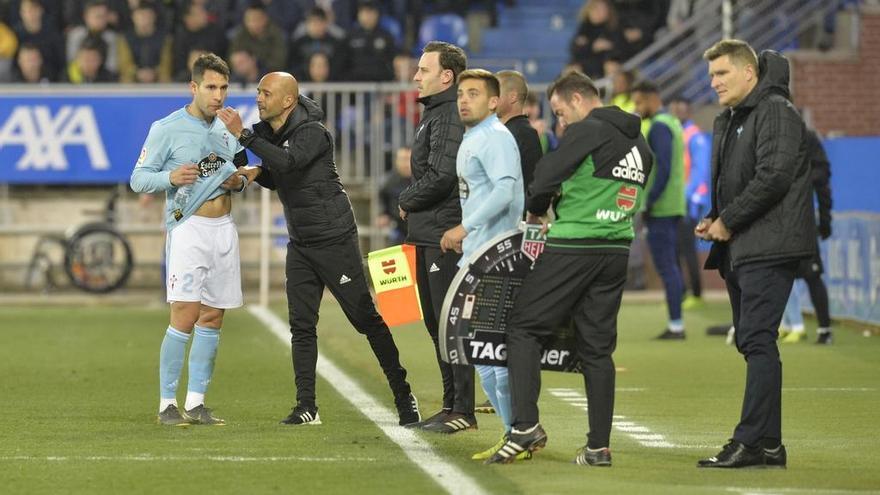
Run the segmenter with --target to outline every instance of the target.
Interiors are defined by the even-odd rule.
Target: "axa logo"
[[[92,108],[87,105],[63,105],[54,114],[48,106],[16,106],[0,128],[0,151],[7,147],[23,146],[24,152],[16,163],[17,170],[68,170],[68,162],[64,147],[78,146],[84,147],[87,153],[92,167],[97,170],[106,170],[111,167]]]
[[[641,183],[645,182],[645,177],[642,159],[637,147],[633,146],[631,150],[626,155],[612,170],[612,175],[617,178],[626,179]]]

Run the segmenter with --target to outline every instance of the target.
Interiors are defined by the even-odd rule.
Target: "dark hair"
[[[573,93],[577,93],[588,98],[599,98],[599,92],[593,80],[579,70],[575,70],[566,73],[555,80],[549,87],[547,91],[548,98],[553,96],[554,93],[558,94],[564,101],[570,101]]]
[[[500,83],[497,77],[490,72],[484,69],[470,69],[464,71],[458,76],[457,83],[461,84],[462,81],[470,79],[483,80],[489,97],[495,96],[496,97],[500,96]]]
[[[316,18],[324,21],[328,21],[327,12],[323,8],[319,7],[315,7],[310,9],[306,16],[307,19],[312,18]]]
[[[650,81],[646,80],[642,80],[636,84],[630,89],[630,93],[656,94],[659,94],[659,90],[658,86],[654,83]]]
[[[109,9],[109,2],[106,0],[88,0],[85,4],[83,8],[83,12],[84,11],[90,8],[98,6],[103,6]]]
[[[218,56],[212,53],[206,53],[197,58],[193,65],[192,72],[192,82],[201,83],[205,72],[209,70],[216,72],[224,76],[228,79],[230,75],[230,70],[225,61]]]
[[[673,103],[682,103],[690,105],[691,103],[690,99],[687,98],[679,94],[675,95],[674,95],[668,99],[668,103],[672,104]]]
[[[439,53],[439,63],[442,70],[452,70],[454,79],[458,79],[459,74],[466,70],[467,66],[467,57],[463,49],[453,44],[441,41],[431,41],[424,46],[423,53],[428,53],[435,52]]]
[[[703,58],[710,62],[722,56],[728,55],[730,60],[739,67],[743,67],[746,65],[752,65],[757,73],[758,69],[758,62],[756,54],[754,50],[749,44],[744,41],[735,39],[727,39],[718,42],[704,52]]]

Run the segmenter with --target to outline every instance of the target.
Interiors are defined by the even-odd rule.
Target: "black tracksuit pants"
[[[474,367],[467,365],[453,365],[441,360],[439,344],[439,323],[444,299],[454,277],[458,270],[457,264],[461,255],[452,251],[444,253],[438,247],[416,246],[416,277],[425,325],[432,339],[441,375],[443,390],[442,408],[465,414],[474,414]]]
[[[588,405],[589,432],[587,438],[589,448],[609,447],[614,404],[616,371],[612,356],[617,342],[617,318],[627,274],[628,253],[615,254],[563,254],[544,252],[538,259],[533,269],[525,279],[509,320],[507,335],[508,364],[514,425],[519,430],[529,428],[539,421],[537,402],[541,385],[540,365],[543,343],[570,315],[573,319],[576,331],[577,353],[582,362]]]
[[[377,311],[367,285],[357,234],[333,244],[310,248],[289,241],[286,264],[288,308],[291,331],[292,356],[297,392],[297,403],[311,407],[316,406],[315,387],[316,362],[318,353],[316,328],[318,322],[319,308],[325,286],[329,289],[340,305],[347,318],[359,333],[364,334],[386,377],[396,400],[410,394],[410,387],[406,380],[406,371],[400,363],[398,350],[387,325]]]
[[[775,447],[781,440],[781,406],[782,366],[777,345],[778,330],[787,300],[790,294],[798,265],[797,261],[784,262],[761,262],[749,263],[723,272],[732,308],[736,347],[746,360],[747,370],[745,391],[740,421],[734,431],[733,438],[745,445]]]

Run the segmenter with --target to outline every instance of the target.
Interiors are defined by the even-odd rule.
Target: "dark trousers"
[[[452,280],[458,270],[457,263],[461,255],[452,251],[444,253],[438,248],[422,246],[416,246],[416,277],[424,322],[433,342],[442,380],[443,392],[442,409],[468,414],[474,414],[474,367],[466,365],[451,365],[440,358],[439,338],[439,324],[443,302]]]
[[[339,303],[345,315],[358,332],[365,335],[388,381],[395,398],[410,394],[410,387],[406,380],[407,373],[400,363],[398,350],[387,326],[377,311],[367,285],[357,235],[353,236],[338,243],[316,247],[306,247],[290,242],[288,246],[286,265],[288,307],[291,332],[292,355],[298,403],[310,407],[316,406],[315,385],[316,363],[318,353],[316,328],[319,316],[319,307],[326,286]]]
[[[732,308],[736,347],[746,360],[747,370],[745,391],[740,421],[734,430],[733,439],[750,446],[765,445],[773,446],[781,442],[781,406],[782,366],[777,345],[778,329],[794,280],[798,264],[794,261],[782,263],[749,263],[723,273]]]
[[[697,222],[692,218],[685,216],[679,224],[678,239],[678,256],[687,271],[691,294],[696,297],[701,297],[702,290],[701,279],[701,268],[699,265],[696,246],[696,238],[694,232]]]
[[[816,316],[818,321],[818,326],[822,328],[830,328],[831,324],[828,293],[827,288],[821,277],[821,273],[816,273],[805,277],[805,281],[808,287],[811,301],[814,307]]]
[[[681,217],[649,217],[646,222],[648,231],[647,236],[648,245],[656,269],[664,285],[668,313],[670,320],[681,320],[681,305],[684,286],[677,256],[678,242],[678,224]]]
[[[508,364],[514,427],[520,430],[529,428],[539,421],[538,401],[541,385],[540,363],[543,346],[549,336],[571,315],[575,326],[577,351],[582,363],[588,406],[589,431],[587,438],[590,448],[609,447],[615,393],[615,367],[612,357],[617,342],[617,317],[627,273],[627,254],[597,254],[571,255],[544,252],[539,258],[534,268],[525,279],[509,320],[507,334]]]

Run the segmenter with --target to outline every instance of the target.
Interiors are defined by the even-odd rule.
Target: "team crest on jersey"
[[[541,233],[542,226],[540,225],[526,224],[522,240],[521,250],[527,257],[533,261],[543,252],[546,240],[546,236]]]
[[[199,176],[203,178],[209,177],[218,171],[226,162],[224,158],[212,152],[198,163],[199,169]]]
[[[631,211],[635,207],[638,197],[638,187],[624,185],[618,190],[616,201],[617,207],[621,210],[627,212]]]

